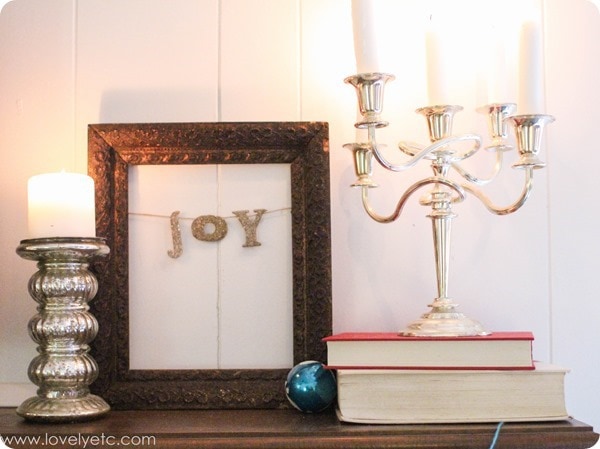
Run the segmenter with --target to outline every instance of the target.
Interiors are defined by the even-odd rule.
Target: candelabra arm
[[[393,213],[387,216],[380,215],[373,210],[369,203],[368,196],[369,188],[365,186],[362,187],[362,201],[364,209],[371,218],[380,223],[390,223],[394,221],[399,217],[406,202],[413,193],[423,186],[430,184],[443,185],[449,187],[457,193],[457,196],[452,199],[453,204],[454,203],[462,202],[465,198],[465,194],[463,189],[459,184],[447,179],[439,177],[430,177],[418,181],[409,187],[401,197],[399,200]]]
[[[470,140],[475,142],[472,148],[466,152],[462,154],[457,156],[457,155],[453,156],[454,160],[464,160],[471,157],[475,154],[482,148],[481,143],[481,137],[475,134],[466,134],[458,136],[452,136],[448,138],[450,143],[465,141],[469,141]]]
[[[474,176],[464,169],[457,163],[452,163],[451,165],[454,170],[461,176],[466,180],[471,183],[481,186],[485,185],[493,181],[501,170],[503,157],[501,151],[496,151],[496,159],[491,176],[485,179],[479,178]]]
[[[410,156],[414,156],[418,153],[424,150],[424,147],[418,143],[403,141],[398,144],[399,149],[404,153]]]
[[[533,187],[533,167],[526,167],[525,172],[526,172],[524,188],[519,198],[512,204],[504,208],[495,206],[489,198],[483,194],[483,192],[468,185],[461,185],[464,190],[469,192],[479,199],[489,211],[497,215],[508,215],[520,209],[525,203],[529,197]]]
[[[480,147],[481,142],[479,136],[468,134],[465,135],[448,137],[437,141],[425,148],[421,148],[415,144],[402,142],[398,145],[401,151],[406,154],[412,156],[409,160],[402,164],[394,164],[388,161],[380,152],[378,146],[375,142],[374,137],[370,137],[373,153],[375,158],[385,169],[396,172],[400,172],[413,167],[423,158],[436,151],[455,142],[473,140],[475,143],[474,148],[467,153],[467,157],[475,153]],[[464,159],[464,155],[459,158]]]
[[[412,167],[418,163],[422,159],[429,154],[432,150],[428,147],[420,150],[418,153],[414,154],[412,158],[403,164],[394,164],[390,162],[383,156],[379,150],[378,145],[373,145],[373,154],[378,163],[386,169],[391,171],[398,172],[403,171]]]

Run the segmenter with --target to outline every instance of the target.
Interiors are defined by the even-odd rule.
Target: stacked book
[[[388,333],[345,333],[324,338],[328,351],[328,368],[337,370],[338,414],[340,420],[348,422],[385,424],[538,421],[564,420],[568,417],[565,405],[564,380],[567,370],[551,364],[533,361],[532,354],[533,335],[529,332],[496,332],[486,336],[464,337],[409,337]]]

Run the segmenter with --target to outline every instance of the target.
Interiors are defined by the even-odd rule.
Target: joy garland
[[[228,225],[225,217],[213,215],[202,215],[197,217],[192,221],[191,228],[192,235],[199,241],[212,242],[216,242],[225,238],[228,232]],[[246,247],[256,247],[262,245],[257,239],[257,229],[262,217],[268,211],[265,209],[254,209],[255,216],[249,217],[249,210],[241,210],[232,212],[237,218],[243,229],[245,234],[245,243],[241,246]],[[183,252],[183,245],[181,236],[180,217],[180,211],[174,211],[170,216],[170,225],[173,249],[167,251],[168,256],[172,258],[177,258],[181,256]]]

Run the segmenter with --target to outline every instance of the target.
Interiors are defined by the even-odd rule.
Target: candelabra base
[[[468,317],[462,313],[455,310],[456,305],[451,304],[449,300],[438,300],[431,305],[432,311],[423,314],[419,319],[412,322],[404,329],[399,332],[400,335],[422,337],[460,337],[489,335],[489,332],[485,330],[479,322]]]
[[[17,409],[16,413],[23,418],[31,421],[56,423],[86,421],[102,417],[110,411],[110,406],[99,396],[89,394],[84,397],[72,399],[64,399],[48,398],[35,396],[24,401]]]

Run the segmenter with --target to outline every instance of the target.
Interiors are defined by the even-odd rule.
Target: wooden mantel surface
[[[421,449],[464,448],[489,448],[496,428],[495,424],[413,425],[361,425],[340,423],[333,413],[303,414],[294,410],[220,410],[168,411],[112,411],[104,417],[93,421],[68,424],[40,424],[27,422],[17,416],[13,408],[0,408],[0,434],[7,443],[12,436],[28,437],[29,441],[19,445],[13,443],[11,447],[27,448],[54,447],[66,448],[85,447],[89,448],[122,446],[129,442],[130,447],[183,448],[353,448],[417,448]],[[594,445],[599,438],[590,425],[571,419],[566,421],[537,423],[507,423],[502,428],[495,448],[585,449]],[[37,445],[30,437],[39,437]]]

